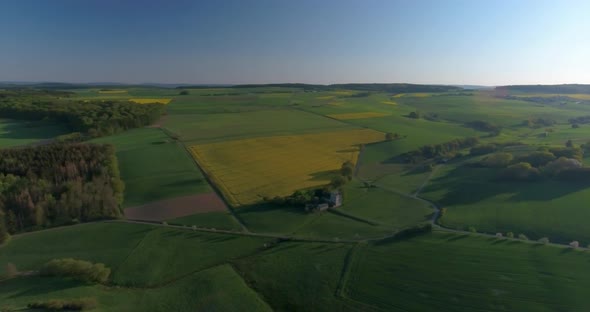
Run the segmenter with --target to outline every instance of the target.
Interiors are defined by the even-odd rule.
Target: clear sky
[[[355,0],[212,0],[208,1],[92,0],[2,0],[0,4],[0,81],[15,81],[213,83],[219,84],[298,82],[310,83],[393,82],[496,85],[513,84],[590,83],[590,1],[545,0]]]

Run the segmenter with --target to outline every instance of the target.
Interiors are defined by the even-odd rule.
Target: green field
[[[345,293],[348,298],[389,311],[584,311],[588,306],[584,295],[590,284],[588,253],[584,252],[512,241],[453,234],[436,233],[428,236],[422,236],[404,241],[370,245],[362,248],[355,254]]]
[[[168,220],[168,224],[178,224],[182,225],[202,227],[219,229],[228,230],[240,231],[241,227],[239,223],[227,212],[208,212],[204,213],[200,213],[174,219]]]
[[[330,132],[366,128],[400,135],[393,140],[363,145],[353,176],[341,188],[343,205],[324,212],[306,212],[303,204],[292,205],[260,201],[231,210],[199,213],[154,224],[123,222],[97,222],[16,235],[0,249],[0,277],[8,272],[8,262],[31,275],[0,280],[0,308],[24,309],[27,303],[40,299],[94,297],[100,302],[97,311],[587,311],[590,306],[585,296],[590,284],[590,253],[586,248],[567,248],[568,243],[575,240],[583,247],[590,245],[590,233],[587,228],[590,182],[567,182],[547,177],[538,181],[518,182],[497,179],[500,168],[488,168],[477,165],[485,156],[469,156],[469,149],[459,150],[461,157],[448,155],[405,161],[402,154],[427,146],[478,135],[481,143],[519,142],[527,145],[499,148],[519,156],[544,148],[562,146],[570,139],[577,147],[590,141],[590,123],[573,128],[567,119],[590,115],[590,101],[579,98],[557,102],[536,102],[522,98],[504,98],[493,91],[396,93],[337,90],[326,91],[266,86],[257,88],[191,88],[188,95],[179,95],[180,89],[129,87],[112,87],[112,92],[100,92],[100,88],[72,89],[74,100],[98,99],[171,98],[166,113],[155,125],[91,140],[114,145],[121,175],[125,185],[125,208],[181,196],[214,192],[216,185],[210,185],[186,149],[194,145],[241,139]],[[40,277],[33,274],[48,260],[68,257],[103,263],[113,270],[107,285],[94,285],[65,278]],[[10,147],[49,139],[68,132],[48,121],[28,122],[0,120],[0,147]],[[434,233],[392,238],[398,231],[430,222],[438,215]],[[481,120],[502,128],[498,133],[475,130],[465,123]],[[532,242],[496,238],[496,233],[526,234]],[[271,189],[268,179],[286,167],[257,169]],[[525,119],[546,118],[556,121],[550,125],[524,125]],[[250,166],[258,160],[233,151],[240,165]],[[533,243],[543,236],[562,246]],[[411,112],[420,112],[421,119],[409,118]],[[480,232],[458,234],[454,229]],[[590,166],[588,152],[582,162]],[[434,207],[445,208],[440,217]]]
[[[265,110],[236,113],[194,114],[171,114],[165,118],[164,126],[174,133],[180,136],[181,140],[187,142],[204,142],[230,140],[253,137],[312,133],[353,128],[344,123],[297,110],[277,109],[275,110]],[[170,110],[177,104],[171,103]]]
[[[29,144],[41,141],[48,140],[60,135],[67,133],[67,129],[64,127],[54,123],[46,121],[25,121],[5,119],[0,119],[0,148],[4,148]]]
[[[31,277],[14,279],[0,283],[0,308],[21,309],[31,302],[39,300],[60,299],[95,298],[99,304],[98,308],[91,311],[119,311],[123,312],[132,311],[183,311],[208,310],[215,306],[215,310],[228,311],[272,311],[268,305],[258,297],[256,293],[249,288],[235,271],[228,265],[223,265],[194,273],[161,287],[155,288],[132,288],[93,286],[73,281],[54,278],[47,278]]]
[[[489,233],[506,232],[524,233],[532,238],[548,237],[552,240],[566,243],[577,239],[584,246],[590,243],[590,236],[583,221],[590,217],[590,213],[582,204],[590,197],[590,184],[581,182],[546,181],[524,182],[498,182],[493,180],[495,173],[494,169],[478,168],[468,168],[458,165],[449,165],[438,171],[435,177],[423,191],[422,196],[437,202],[448,209],[446,214],[440,221],[443,225],[454,228],[465,229],[471,226],[480,231]]]
[[[126,207],[135,206],[159,200],[186,195],[211,192],[211,188],[200,172],[192,159],[184,149],[185,148],[170,138],[159,129],[153,128],[143,128],[129,131],[113,136],[95,139],[94,142],[111,144],[115,146],[122,178],[125,183],[125,200],[124,204]]]

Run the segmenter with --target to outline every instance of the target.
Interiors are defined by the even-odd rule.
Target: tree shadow
[[[46,139],[54,137],[57,133],[56,132],[59,127],[58,123],[51,123],[48,121],[19,121],[0,119],[0,139]],[[53,128],[55,129],[48,129]]]
[[[442,198],[436,202],[444,206],[455,205],[464,205],[476,203],[496,196],[504,194],[508,195],[508,201],[512,202],[535,201],[548,201],[556,199],[589,187],[590,187],[590,182],[566,182],[547,179],[538,181],[523,182],[509,181],[500,181],[496,179],[498,169],[458,166],[443,176],[436,177],[423,189],[423,193],[434,192],[445,192]]]
[[[310,181],[329,181],[335,176],[340,174],[339,170],[324,170],[326,171],[321,171],[310,174],[311,178],[307,179]]]
[[[32,277],[20,277],[3,282],[0,290],[5,287],[9,289],[22,289],[21,291],[17,292],[7,298],[32,297],[48,294],[53,292],[65,290],[78,287],[87,284],[67,278],[47,277],[41,277],[36,276]]]

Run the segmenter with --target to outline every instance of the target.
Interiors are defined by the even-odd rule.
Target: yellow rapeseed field
[[[129,91],[125,90],[99,90],[98,93],[101,94],[119,94],[126,93]]]
[[[386,137],[383,133],[368,129],[359,129],[333,132],[253,138],[196,145],[190,147],[190,152],[210,178],[217,186],[233,206],[249,204],[259,201],[264,197],[285,196],[299,189],[329,184],[333,172],[341,167],[342,163],[349,160],[356,163],[360,144],[381,141]]]
[[[322,96],[316,97],[316,99],[321,100],[327,100],[332,99],[336,96],[330,95],[326,96]]]
[[[359,113],[350,113],[334,114],[326,115],[329,117],[341,120],[358,119],[372,118],[379,117],[387,116],[390,115],[386,113],[372,112],[361,112]]]
[[[393,96],[394,98],[409,97],[418,97],[420,98],[429,97],[432,95],[429,93],[401,93]]]
[[[397,105],[397,103],[393,101],[384,101],[380,103],[383,103],[381,104],[393,105]]]
[[[167,104],[172,100],[169,98],[132,98],[128,100],[139,104],[158,103],[163,104]]]

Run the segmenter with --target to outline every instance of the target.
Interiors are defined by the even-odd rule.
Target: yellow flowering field
[[[360,144],[375,142],[384,140],[384,133],[368,129],[351,130],[298,135],[293,135],[253,138],[195,145],[189,148],[193,156],[210,178],[225,196],[231,205],[236,206],[253,203],[260,201],[263,197],[286,196],[299,189],[328,184],[332,176],[331,172],[340,168],[343,162],[349,160],[356,163]]]
[[[334,114],[326,115],[329,117],[341,120],[358,119],[372,118],[379,117],[387,116],[390,115],[386,113],[372,112],[361,112],[359,113],[350,113]]]
[[[392,105],[397,105],[397,103],[393,101],[384,101],[380,103],[383,103],[381,104]]]
[[[169,98],[132,98],[128,100],[139,104],[158,103],[163,104],[167,104],[172,100]]]

